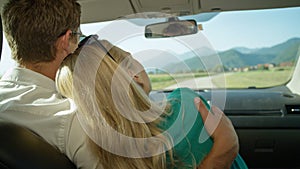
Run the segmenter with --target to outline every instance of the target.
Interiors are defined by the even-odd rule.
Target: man
[[[62,61],[77,48],[80,34],[79,28],[80,22],[80,5],[74,0],[8,0],[2,10],[3,28],[11,50],[13,59],[17,61],[18,67],[8,71],[2,78],[0,82],[0,119],[13,122],[26,127],[32,130],[38,134],[51,144],[55,146],[80,168],[89,169],[102,168],[100,161],[90,145],[87,141],[87,136],[81,127],[75,113],[76,109],[71,100],[64,98],[56,91],[54,79],[57,71]],[[221,166],[228,168],[236,155],[238,150],[238,145],[237,138],[226,118],[223,123],[222,120],[214,135],[216,145],[203,163],[203,168],[211,168]],[[230,137],[233,143],[222,142],[229,137]],[[223,132],[231,134],[225,138]],[[204,108],[200,103],[199,109]]]
[[[5,35],[12,52],[12,58],[18,63],[18,67],[8,71],[2,78],[0,84],[0,118],[9,121],[22,125],[32,130],[38,134],[51,144],[57,147],[61,152],[66,154],[70,160],[74,162],[78,168],[85,168],[89,169],[100,168],[99,161],[90,149],[86,140],[87,137],[81,128],[74,113],[75,109],[71,101],[62,97],[56,90],[54,81],[57,70],[61,63],[67,55],[71,53],[77,48],[79,40],[80,13],[81,13],[80,5],[74,0],[9,0],[3,7],[2,11],[3,27]]]

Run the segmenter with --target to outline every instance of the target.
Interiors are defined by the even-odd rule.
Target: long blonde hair
[[[74,100],[78,108],[78,117],[85,131],[91,139],[91,144],[97,144],[99,158],[104,168],[110,168],[110,167],[123,169],[125,168],[132,169],[136,168],[141,169],[163,169],[167,167],[165,151],[171,150],[171,139],[158,128],[157,126],[161,119],[160,115],[166,111],[151,102],[146,94],[139,85],[137,85],[121,66],[123,64],[128,65],[128,60],[126,60],[128,53],[114,46],[111,46],[110,43],[104,42],[105,48],[111,48],[109,53],[113,56],[113,60],[100,47],[94,44],[90,45],[86,45],[81,49],[77,50],[74,54],[66,58],[58,72],[56,80],[58,90],[64,95]]]

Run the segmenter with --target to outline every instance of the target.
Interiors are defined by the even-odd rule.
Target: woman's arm
[[[228,117],[226,117],[222,111],[218,108],[214,106],[210,107],[212,111],[210,113],[200,98],[195,98],[194,100],[197,108],[201,115],[204,122],[205,127],[207,131],[214,141],[213,147],[210,152],[201,163],[198,167],[198,169],[230,169],[231,165],[238,153],[239,149],[238,137],[231,122]]]

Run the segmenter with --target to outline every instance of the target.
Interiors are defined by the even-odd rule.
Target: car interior
[[[261,87],[250,85],[246,87],[238,88],[239,87],[227,88],[222,87],[216,88],[198,88],[194,90],[209,102],[220,107],[232,122],[239,138],[240,150],[239,152],[245,161],[249,168],[254,169],[295,169],[300,168],[300,84],[300,61],[298,57],[300,53],[300,43],[294,43],[296,51],[289,79],[279,84]],[[273,9],[287,9],[300,8],[300,0],[294,0],[285,1],[281,0],[270,0],[266,1],[256,0],[164,0],[116,0],[112,1],[104,0],[78,0],[82,7],[82,14],[81,21],[83,25],[82,29],[88,24],[126,19],[130,18],[130,22],[140,26],[143,31],[143,36],[147,40],[175,38],[181,36],[191,36],[202,31],[202,26],[212,18],[216,18],[222,13],[238,11],[247,11],[251,10],[251,12]],[[62,168],[66,169],[77,168],[65,156],[33,132],[23,127],[4,121],[0,121],[0,132],[2,138],[0,142],[0,169],[5,169]],[[190,28],[190,32],[182,34],[170,35],[166,35],[161,31],[172,23],[179,23],[184,19],[190,21],[185,26]],[[172,88],[156,89],[150,95],[155,100],[160,100],[162,96],[166,96],[173,90]],[[199,14],[204,14],[204,19],[198,19],[187,17]],[[163,17],[168,19],[162,21],[160,16],[152,14],[156,12],[164,13]],[[148,20],[140,24],[138,16],[145,19],[145,15]],[[117,31],[126,33],[125,28],[119,27]],[[1,57],[2,43],[3,37],[1,32],[0,41],[1,45],[0,55]],[[278,67],[278,72],[283,72],[285,68]],[[299,17],[300,13],[295,13],[298,15],[291,15],[295,19]],[[6,0],[0,0],[1,7]],[[169,14],[173,17],[166,17],[165,13]],[[222,101],[218,101],[218,97],[223,97]],[[107,32],[100,30],[100,34]],[[279,53],[286,52],[286,50],[277,52]],[[146,13],[143,15],[136,14]],[[296,28],[300,32],[300,28]]]

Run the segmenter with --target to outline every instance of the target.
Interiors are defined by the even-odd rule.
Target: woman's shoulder
[[[210,107],[207,101],[200,95],[195,91],[189,88],[178,88],[174,90],[166,97],[172,106],[181,105],[187,105],[195,107],[194,106],[194,99],[195,97],[199,97],[204,103],[209,110],[210,108]]]
[[[171,99],[182,99],[182,97],[188,97],[186,96],[194,98],[195,97],[199,97],[199,95],[193,90],[189,88],[178,88],[174,90],[166,97],[170,100]]]

